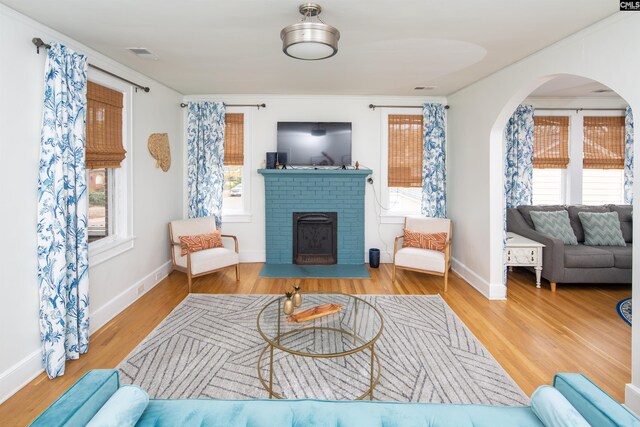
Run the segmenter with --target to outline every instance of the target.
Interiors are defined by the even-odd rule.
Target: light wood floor
[[[620,402],[624,400],[624,384],[630,382],[631,328],[618,317],[614,307],[619,300],[631,296],[631,285],[559,285],[557,294],[550,292],[548,283],[543,283],[543,289],[535,289],[533,274],[526,271],[510,272],[507,301],[490,301],[454,274],[450,274],[449,291],[442,297],[529,396],[541,384],[550,384],[555,372],[583,372]],[[86,371],[96,368],[113,368],[175,307],[187,296],[186,275],[175,272],[90,337],[90,351],[78,360],[68,362],[65,376],[50,381],[43,373],[0,406],[0,418],[3,426],[25,425],[31,421]],[[371,279],[266,279],[257,277],[262,263],[241,265],[241,283],[236,283],[232,270],[195,279],[193,293],[280,293],[295,282],[300,282],[304,290],[330,290],[358,294],[429,294],[442,293],[442,278],[406,271],[398,271],[398,284],[391,283],[391,265],[381,265],[381,269],[371,269]]]

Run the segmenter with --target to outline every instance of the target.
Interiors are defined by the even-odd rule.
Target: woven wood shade
[[[569,162],[569,116],[534,116],[534,147],[533,164],[534,168],[558,168],[562,169],[566,168]]]
[[[89,81],[87,88],[86,146],[86,169],[119,168],[126,155],[126,151],[123,147],[122,132],[123,93],[119,92]]]
[[[584,116],[584,142],[583,146],[584,152],[583,167],[590,169],[624,169],[625,149],[625,119],[623,116],[615,117],[590,117]]]
[[[422,187],[423,134],[423,115],[388,115],[388,187]]]
[[[243,165],[244,159],[244,113],[226,113],[225,118],[224,153],[224,165],[230,166],[235,165]]]

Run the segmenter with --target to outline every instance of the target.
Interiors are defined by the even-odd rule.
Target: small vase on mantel
[[[286,292],[285,294],[286,298],[283,309],[284,314],[289,315],[293,313],[294,309],[294,304],[292,300],[292,297],[293,293],[291,292]]]
[[[302,304],[302,300],[301,289],[300,285],[294,285],[294,291],[293,296],[292,298],[294,307],[298,307]]]

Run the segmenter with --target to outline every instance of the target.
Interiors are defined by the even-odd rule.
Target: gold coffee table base
[[[361,395],[353,400],[362,400],[368,396],[372,401],[374,388],[378,384],[381,370],[381,364],[374,347],[375,340],[368,346],[363,346],[347,352],[336,354],[322,354],[312,355],[308,353],[303,353],[291,350],[285,350],[280,347],[280,350],[295,356],[315,358],[321,359],[343,357],[357,353],[366,349],[370,349],[370,377],[369,388]],[[273,390],[273,353],[275,347],[271,344],[267,344],[259,355],[257,367],[258,377],[263,386],[269,393],[269,398],[285,399],[283,396]],[[367,341],[355,335],[351,332],[335,328],[325,327],[308,327],[287,332],[276,337],[278,342],[284,337],[311,330],[325,330],[339,333],[350,336],[356,341],[360,342],[366,345]],[[263,378],[261,370],[263,356],[268,349],[269,351],[269,377],[268,382]],[[374,368],[377,363],[377,370]],[[373,375],[376,370],[377,374]]]

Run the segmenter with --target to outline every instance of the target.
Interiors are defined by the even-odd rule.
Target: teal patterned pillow
[[[626,246],[626,244],[621,230],[619,216],[617,212],[598,213],[592,212],[579,212],[578,214],[585,233],[585,245],[598,246]]]
[[[534,224],[535,230],[548,236],[562,240],[566,245],[578,245],[577,239],[570,224],[568,212],[565,210],[560,210],[558,211],[531,211],[530,215]]]

